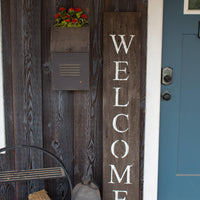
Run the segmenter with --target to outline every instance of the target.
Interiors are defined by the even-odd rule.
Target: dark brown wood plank
[[[67,8],[71,6],[72,0],[62,2],[54,0],[50,0],[48,1],[42,1],[42,67],[43,75],[42,73],[43,85],[43,126],[44,148],[52,152],[63,161],[70,175],[71,179],[73,183],[73,93],[65,91],[51,91],[51,65],[50,42],[50,38],[51,28],[55,22],[54,21],[54,16],[56,12],[58,12],[59,7],[63,6]],[[63,194],[63,191],[67,189],[59,179],[56,186],[49,181],[47,184],[47,191],[50,192],[51,197],[61,199]],[[44,160],[45,166],[55,165],[54,161],[47,159]]]
[[[91,139],[90,124],[90,97],[89,92],[74,92],[74,144],[74,181],[75,185],[81,182],[83,176],[87,176],[91,177],[93,176],[92,163],[89,159],[88,157],[89,141]],[[94,153],[92,148],[90,153]]]
[[[42,119],[41,76],[41,37],[40,22],[41,6],[40,1],[35,1],[31,0],[25,1],[11,1],[11,30],[12,52],[12,64],[13,86],[13,99],[14,121],[15,145],[24,144],[29,144],[42,146]],[[24,151],[19,154],[16,154],[17,158],[15,159],[16,168],[28,168],[40,166],[42,164],[41,159],[31,159],[35,154]],[[33,182],[29,183],[27,191],[25,185],[18,185],[17,195],[16,199],[22,199],[27,198],[27,194],[34,190],[35,186]]]
[[[1,183],[0,186],[0,199],[3,200],[11,200],[15,199],[16,195],[16,192],[15,183],[13,182],[9,183]],[[0,167],[1,171],[3,171],[8,169],[12,169],[13,165],[14,167],[13,160],[10,159],[14,158],[14,154],[7,153],[9,154],[2,154],[1,156],[0,163]]]
[[[74,8],[78,8],[77,7],[81,8],[84,13],[85,14],[89,15],[90,11],[90,5],[92,2],[93,1],[85,0],[84,2],[81,0],[73,0],[73,4]],[[88,20],[90,21],[90,17]]]
[[[141,0],[122,0],[124,1],[118,0],[104,0],[105,7],[105,11],[108,12],[129,12],[138,11],[136,10],[137,4],[137,2]]]
[[[64,0],[66,1],[60,0],[55,0],[56,4],[56,10],[58,11],[60,7],[65,7],[67,9],[71,7],[73,7],[73,0]]]
[[[2,49],[3,55],[2,60],[3,58],[3,69],[4,91],[4,97],[5,119],[5,123],[6,145],[8,146],[13,146],[15,142],[14,140],[13,119],[13,100],[12,93],[13,95],[12,80],[12,62],[11,41],[11,37],[10,16],[10,0],[2,0],[1,5],[2,27]],[[8,184],[1,184],[0,187],[1,192],[0,193],[0,199],[5,200],[10,200],[15,198],[15,183],[12,183]],[[8,154],[6,155],[0,155],[1,170],[11,169],[14,165],[14,160],[11,159],[13,155],[14,154]]]
[[[33,0],[24,0],[23,3],[23,46],[23,65],[24,63],[23,76],[23,106],[24,130],[25,134],[30,138],[26,141],[32,145],[43,146],[42,127],[42,93],[41,70],[41,20],[40,22],[41,16],[41,2]]]
[[[78,0],[74,2],[75,7],[79,6],[82,10],[88,14],[90,29],[90,91],[86,92],[75,92],[74,97],[74,139],[75,137],[74,146],[74,151],[75,158],[74,162],[75,176],[75,184],[79,183],[84,176],[90,177],[98,186],[101,190],[102,182],[102,117],[102,25],[103,3],[101,0],[95,1],[86,1],[82,2]]]
[[[97,185],[101,192],[102,188],[102,156],[103,158],[102,149],[102,131],[103,127],[102,116],[102,107],[103,101],[102,97],[103,91],[103,83],[102,85],[103,77],[103,51],[102,53],[103,47],[103,20],[104,2],[101,0],[94,0],[90,2],[90,14],[89,16],[91,20],[89,21],[91,25],[91,33],[90,37],[91,45],[91,51],[90,55],[91,55],[90,77],[91,89],[90,93],[91,105],[91,132],[94,138],[89,144],[89,149],[94,149],[95,158],[93,162],[93,180]],[[90,160],[93,158],[91,153]]]
[[[21,43],[22,43],[22,33],[23,29],[21,21],[22,15],[22,11],[21,13],[22,7],[22,2],[18,3],[15,1],[11,1],[11,14],[12,12],[11,19],[11,32],[12,52],[12,65],[13,85],[13,105],[14,117],[13,115],[14,121],[15,140],[15,144],[19,143],[20,139],[17,138],[16,132],[21,132],[22,136],[22,141],[20,142],[24,143],[25,138],[23,132],[23,126],[22,122],[17,123],[17,119],[18,121],[20,120],[16,117],[20,116],[20,112],[23,111],[23,105],[21,102],[24,100],[19,97],[22,96],[23,90],[23,79],[21,74],[23,74],[23,47]],[[17,94],[18,92],[20,90],[21,94]],[[23,114],[22,117],[21,122],[23,118]],[[18,12],[15,11],[19,10],[18,11]],[[17,78],[20,77],[20,79]],[[19,66],[18,68],[16,67]],[[15,109],[17,108],[18,110]]]
[[[11,0],[11,11],[12,13],[11,18],[12,58],[13,92],[13,97],[14,101],[13,105],[14,113],[14,118],[15,144],[27,144],[42,145],[42,109],[41,104],[42,100],[41,95],[41,61],[40,56],[41,45],[40,32],[40,15],[41,7],[40,3],[32,0],[20,2],[13,1]]]
[[[89,159],[88,154],[89,141],[91,140],[90,123],[90,109],[91,105],[90,98],[90,92],[88,91],[75,91],[74,94],[74,185],[78,184],[78,183],[82,182],[83,177],[88,177],[92,179],[93,177],[92,165]],[[74,7],[79,7],[89,16],[90,11],[89,8],[89,0],[85,0],[87,1],[81,3],[79,0],[73,0],[73,3]],[[94,154],[93,149],[89,152]],[[90,89],[90,84],[89,87]]]
[[[104,40],[104,51],[103,55],[104,60],[103,83],[103,163],[103,199],[113,199],[118,198],[117,190],[121,196],[133,199],[134,200],[139,200],[139,177],[140,165],[139,161],[140,153],[140,85],[141,51],[141,17],[140,13],[120,12],[116,13],[104,13]],[[130,35],[134,35],[129,49],[126,53],[122,46],[118,53],[110,34],[118,35],[119,34],[125,35],[125,40],[127,44],[131,39]],[[120,70],[126,68],[126,71],[120,71],[118,76],[116,70],[118,69],[116,62],[121,61]],[[118,46],[121,41],[120,37],[116,36],[116,39]],[[120,88],[119,96],[114,88]],[[119,115],[124,115],[117,119],[117,123],[114,119]],[[120,178],[116,178],[118,173]]]
[[[137,0],[137,10],[139,13],[140,11],[142,16],[141,21],[141,30],[142,28],[141,36],[141,83],[140,81],[141,87],[141,94],[140,113],[140,121],[141,119],[140,128],[140,200],[144,199],[143,198],[143,189],[144,165],[144,142],[145,122],[145,113],[146,93],[146,70],[147,42],[147,1],[141,1]]]
[[[105,4],[104,8],[106,12],[119,12],[119,8],[120,10],[119,5],[119,1],[117,0],[116,1],[110,0],[104,0],[104,6]]]
[[[10,0],[11,19],[11,33],[12,55],[12,65],[13,87],[13,108],[14,116],[13,114],[14,128],[14,135],[15,145],[20,144],[26,144],[28,143],[27,138],[24,133],[24,128],[23,121],[24,115],[23,110],[23,69],[24,65],[23,42],[23,37],[22,32],[24,31],[22,22],[23,14],[22,1],[18,3],[18,2]],[[19,200],[21,198],[27,198],[28,194],[28,189],[24,184],[24,187],[18,184],[16,184],[16,194],[15,199]],[[27,161],[27,154],[21,154],[23,155],[18,155],[17,154],[18,158],[15,162],[15,166],[16,168],[20,168],[20,163],[19,163],[22,158],[25,158]],[[27,165],[21,164],[21,168],[27,168]]]
[[[143,198],[143,184],[144,160],[144,131],[145,123],[145,112],[146,92],[146,65],[147,37],[147,13],[148,1],[143,1],[137,0],[136,4],[136,8],[139,13],[140,11],[142,16],[141,21],[141,30],[142,28],[141,37],[141,81],[141,107],[140,114],[141,122],[140,126],[141,130],[140,139],[140,200],[144,199]]]
[[[22,5],[23,13],[23,52],[24,56],[23,60],[24,66],[23,73],[23,108],[24,128],[24,132],[28,137],[26,142],[28,144],[43,147],[42,124],[42,93],[41,70],[41,1],[29,0],[24,0]],[[41,153],[33,150],[28,151],[28,168],[39,168],[43,167],[43,158]],[[32,193],[43,188],[42,182],[33,181],[29,181],[27,185],[28,185],[28,194]],[[28,149],[23,149],[22,152],[26,151]]]
[[[53,96],[51,89],[51,72],[50,45],[50,37],[51,27],[54,23],[54,17],[53,17],[57,11],[56,8],[56,1],[54,0],[50,0],[52,1],[43,1],[42,4],[42,37],[42,58],[41,56],[42,62],[42,79],[43,91],[42,95],[43,121],[43,138],[44,148],[52,152],[53,153],[55,153],[54,149],[52,149],[52,142],[54,138],[56,138],[55,134],[54,133],[54,120],[52,116],[54,114],[52,108],[53,110],[54,106],[52,100],[52,94]],[[45,188],[49,194],[53,197],[57,196],[56,195],[56,188],[52,186],[52,181],[48,181],[46,182],[45,183]],[[46,157],[44,157],[44,167],[46,167],[54,165],[54,162]]]

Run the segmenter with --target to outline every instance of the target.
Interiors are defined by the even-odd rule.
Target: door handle
[[[198,27],[198,37],[200,40],[200,22],[199,20]]]

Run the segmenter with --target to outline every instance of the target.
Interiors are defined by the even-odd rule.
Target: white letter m
[[[120,184],[123,179],[126,173],[127,173],[127,176],[125,184],[132,184],[130,181],[130,170],[133,165],[127,165],[127,166],[123,173],[121,177],[119,175],[116,169],[115,165],[110,165],[111,169],[111,179],[109,183],[114,184],[113,179],[113,172],[114,172],[118,182],[119,182]]]

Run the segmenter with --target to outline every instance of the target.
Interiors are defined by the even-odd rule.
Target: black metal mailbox
[[[52,90],[89,90],[89,38],[90,40],[89,31],[89,26],[85,26],[81,28],[68,28],[56,27],[52,28],[51,33],[51,48],[52,68],[51,72],[52,76]]]

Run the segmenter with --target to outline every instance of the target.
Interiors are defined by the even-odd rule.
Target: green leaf
[[[58,18],[54,21],[56,21],[56,23],[60,23],[61,18]]]
[[[67,13],[66,11],[61,11],[63,12],[59,12],[62,18],[64,18]]]
[[[79,22],[78,20],[79,24],[84,24],[84,22],[83,18],[79,18]]]
[[[66,26],[69,27],[73,27],[73,24],[71,22]]]
[[[77,18],[80,18],[82,13],[84,12],[82,10],[81,12],[77,12],[76,14]]]

